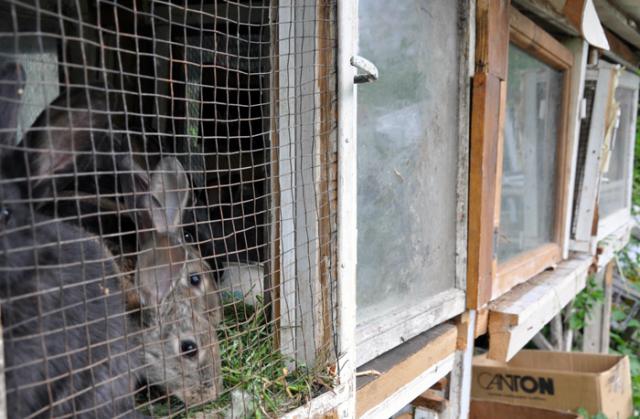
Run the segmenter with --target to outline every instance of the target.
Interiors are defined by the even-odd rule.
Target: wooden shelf
[[[547,323],[584,288],[586,280],[592,261],[592,257],[577,257],[559,264],[556,269],[543,272],[525,283],[519,285],[489,305],[489,329],[490,345],[488,357],[495,360],[508,361]]]

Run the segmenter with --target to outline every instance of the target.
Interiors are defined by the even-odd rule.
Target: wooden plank
[[[458,83],[458,142],[457,161],[458,165],[456,191],[456,288],[466,291],[468,223],[469,167],[471,88],[471,76],[468,69],[473,65],[473,53],[475,38],[471,35],[474,31],[475,11],[470,2],[465,0],[458,0],[459,14],[459,27],[458,34],[460,54],[459,60]]]
[[[494,247],[494,217],[497,210],[495,197],[497,180],[496,167],[498,163],[498,149],[499,121],[495,116],[500,114],[501,81],[499,77],[489,73],[477,73],[473,79],[470,160],[469,196],[468,268],[467,273],[467,308],[480,308],[490,300],[493,274]]]
[[[406,405],[422,391],[426,388],[428,388],[452,370],[454,362],[454,353],[441,360],[422,373],[413,380],[400,388],[394,393],[371,409],[361,415],[355,416],[364,419],[374,419],[388,417]]]
[[[279,417],[279,419],[300,419],[321,417],[338,418],[352,417],[353,415],[349,415],[350,410],[348,406],[353,401],[352,392],[349,385],[341,384],[329,391],[313,399],[304,405],[293,410]]]
[[[586,321],[583,334],[583,340],[582,351],[589,353],[608,353],[609,349],[609,336],[611,317],[611,304],[613,277],[613,272],[616,262],[613,260],[595,274],[596,285],[603,287],[605,295],[603,301],[595,304],[592,308]]]
[[[592,261],[587,257],[580,257],[561,263],[556,270],[542,273],[526,283],[520,285],[490,304],[489,330],[490,342],[488,358],[507,362],[514,355],[546,324],[568,303],[584,288],[588,271]]]
[[[498,269],[492,290],[492,300],[499,297],[510,290],[515,286],[524,282],[548,268],[556,265],[562,258],[561,249],[559,244],[551,243],[521,254],[516,256],[502,264],[498,265]]]
[[[494,76],[501,80],[505,80],[507,75],[509,31],[509,0],[478,0],[476,3],[476,44],[475,51],[476,73],[486,73]]]
[[[454,317],[465,310],[465,291],[457,289],[448,289],[425,300],[416,306],[406,307],[402,306],[393,312],[383,314],[367,322],[366,327],[358,327],[356,331],[356,340],[358,348],[356,361],[358,366],[385,352],[385,348],[399,345],[417,335],[418,331],[428,329]]]
[[[611,5],[611,3],[607,0],[594,0],[595,5],[600,19],[605,26],[624,40],[637,48],[640,48],[640,31],[635,21],[629,18],[620,11]]]
[[[614,258],[616,253],[626,246],[629,241],[632,228],[634,223],[631,217],[628,217],[626,223],[621,223],[619,228],[598,242],[597,255],[597,265],[598,269],[602,269]]]
[[[562,254],[563,259],[568,258],[572,226],[574,195],[578,162],[577,161],[579,145],[581,123],[582,119],[581,114],[581,110],[584,94],[584,88],[588,51],[588,43],[580,38],[573,38],[564,42],[565,47],[573,54],[575,60],[575,64],[570,70],[570,81],[569,92],[566,136],[568,145],[567,150],[567,157],[569,161],[567,168],[568,172],[565,176],[567,180],[566,196],[565,200],[564,211],[561,215],[561,226]]]
[[[578,16],[565,14],[562,2],[551,2],[547,0],[512,0],[512,4],[516,5],[519,9],[535,15],[546,23],[551,25],[565,34],[576,37],[581,36],[580,27],[576,23],[581,21],[581,15],[578,21],[574,19]],[[574,6],[570,11],[580,13],[582,10],[576,10]]]
[[[458,334],[464,333],[466,337],[465,340],[467,343],[464,349],[457,349],[455,356],[455,360],[453,368],[450,374],[449,395],[450,406],[445,416],[451,418],[466,418],[469,411],[471,387],[471,370],[473,361],[475,325],[477,322],[477,312],[474,310],[467,311],[468,326],[467,330],[458,329]]]
[[[337,256],[333,234],[336,229],[335,220],[333,216],[336,212],[336,166],[335,155],[336,133],[333,128],[336,121],[335,52],[333,45],[336,30],[334,25],[333,10],[329,0],[318,0],[316,4],[317,12],[317,84],[320,101],[320,124],[317,135],[320,141],[319,164],[319,182],[316,192],[319,251],[319,281],[320,295],[316,302],[321,308],[320,327],[320,333],[316,334],[317,348],[315,356],[322,364],[330,360],[335,361],[333,340],[336,330],[333,320],[336,316],[335,308],[332,303],[336,298],[332,280],[335,276],[335,264],[330,262],[337,260]]]
[[[470,326],[469,321],[470,323],[470,318],[469,313],[474,310],[470,310],[465,312],[459,316],[455,319],[455,323],[458,330],[458,335],[456,345],[456,350],[464,350],[466,347],[468,342],[467,337],[467,331]]]
[[[613,53],[636,68],[640,67],[640,58],[628,45],[612,32],[605,28],[605,35],[610,46],[610,52]]]
[[[449,406],[449,401],[441,393],[434,390],[429,389],[424,392],[411,402],[411,405],[415,407],[422,407],[427,409],[432,410],[438,413],[443,413]]]
[[[494,231],[498,231],[500,223],[502,187],[502,182],[504,158],[504,130],[506,117],[507,87],[508,79],[500,81],[500,108],[498,118],[498,135],[496,175],[495,198]],[[495,260],[493,264],[497,264],[497,260]],[[498,250],[494,249],[494,253]]]
[[[519,47],[542,59],[553,67],[562,70],[572,66],[574,59],[572,53],[558,41],[514,8],[512,6],[510,14],[510,41]]]
[[[295,69],[296,63],[295,44],[290,34],[294,32],[295,20],[295,9],[289,0],[282,0],[278,9],[278,52],[279,56],[278,105],[278,171],[280,175],[276,189],[279,193],[279,211],[278,218],[280,230],[277,234],[279,237],[280,255],[279,259],[280,275],[276,277],[279,281],[278,294],[275,301],[279,311],[276,315],[280,329],[279,340],[280,350],[292,358],[296,358],[296,326],[298,322],[296,308],[296,252],[295,219],[296,187],[295,164],[296,154],[295,139],[296,135],[295,104]]]
[[[488,329],[489,310],[488,307],[484,307],[481,309],[477,310],[477,315],[475,328],[474,333],[474,338],[476,338],[487,333]]]
[[[584,163],[584,171],[580,189],[578,193],[578,199],[574,216],[576,219],[573,237],[576,243],[583,243],[586,248],[590,249],[597,200],[600,175],[600,164],[601,152],[605,134],[605,115],[608,101],[613,89],[613,81],[614,67],[601,64],[597,70],[590,70],[587,79],[596,81],[596,88],[592,108],[590,125],[584,128],[589,130],[586,157]],[[572,248],[577,248],[575,243]]]
[[[338,75],[337,79],[338,89],[338,162],[337,179],[338,183],[337,222],[337,286],[339,306],[338,311],[338,350],[340,354],[337,364],[340,384],[347,389],[345,402],[341,405],[339,417],[355,417],[355,381],[356,357],[355,344],[356,314],[356,289],[355,285],[357,252],[357,150],[355,138],[357,134],[355,86],[353,82],[356,71],[349,61],[356,51],[357,27],[357,2],[338,2],[337,8],[338,30],[338,44],[337,57]]]
[[[368,415],[387,399],[395,395],[404,398],[410,395],[405,405],[427,389],[446,374],[441,374],[422,388],[414,387],[409,391],[405,387],[419,378],[440,362],[451,357],[450,365],[452,365],[457,339],[457,327],[452,324],[443,324],[414,338],[402,345],[384,354],[359,368],[363,371],[373,370],[378,371],[382,374],[376,377],[370,376],[359,377],[356,398],[356,413],[357,417]],[[393,413],[403,406],[398,406]],[[421,379],[419,383],[427,383]],[[433,371],[434,379],[437,374]],[[413,391],[417,392],[410,396]],[[374,415],[370,417],[380,417]]]
[[[574,104],[575,108],[572,109],[572,97],[578,96],[581,85],[576,92],[572,90],[574,72],[576,68],[573,53],[563,45],[559,44],[566,53],[570,54],[570,65],[564,70],[563,90],[560,121],[558,127],[556,173],[556,204],[554,233],[556,243],[558,243],[562,251],[565,247],[565,241],[568,237],[571,223],[570,213],[572,209],[572,193],[573,189],[572,176],[574,168],[572,165],[573,149],[576,145],[577,137],[570,132],[570,128],[579,129],[570,122],[570,118],[579,116],[579,100]],[[586,55],[584,61],[586,65]]]

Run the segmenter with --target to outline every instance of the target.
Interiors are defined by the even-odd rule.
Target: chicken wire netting
[[[335,0],[158,1],[0,0],[0,300],[4,362],[0,404],[9,417],[185,417],[195,412],[202,417],[276,416],[303,404],[336,384],[338,350],[336,332],[336,131]]]

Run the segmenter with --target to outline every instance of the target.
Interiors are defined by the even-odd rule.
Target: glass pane
[[[427,298],[455,286],[456,190],[458,140],[458,66],[457,2],[417,0],[397,2],[382,0],[361,0],[360,5],[360,54],[372,60],[379,68],[381,80],[358,88],[358,258],[357,285],[358,323],[400,308],[404,310],[421,303]]]
[[[629,160],[629,145],[634,133],[632,125],[632,118],[634,94],[633,90],[621,87],[616,90],[616,99],[620,104],[620,117],[619,126],[616,133],[610,159],[608,172],[603,176],[600,197],[600,206],[599,210],[601,219],[616,212],[624,208],[628,205],[627,201]]]
[[[561,112],[563,74],[511,44],[509,48],[509,65],[506,116],[504,131],[504,147],[500,223],[497,254],[499,262],[503,262],[519,254],[553,241],[555,216],[556,172],[556,158],[559,116]]]

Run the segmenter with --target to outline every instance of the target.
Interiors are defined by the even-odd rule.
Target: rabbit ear
[[[96,164],[94,151],[110,151],[115,145],[109,133],[110,124],[106,96],[99,92],[88,92],[84,89],[64,90],[38,117],[23,139],[22,144],[27,160],[21,176],[32,178],[31,186],[33,195],[39,197],[47,197],[51,195],[54,182],[51,175],[73,172],[79,173],[88,169],[93,171]],[[61,188],[63,182],[72,182],[72,176],[56,176],[55,181]]]
[[[179,228],[182,218],[182,212],[186,206],[189,196],[189,183],[187,175],[184,168],[176,158],[170,157],[161,160],[155,168],[155,172],[151,177],[150,185],[152,210],[152,220],[155,230],[162,233],[170,232],[174,232]]]
[[[136,212],[134,219],[138,228],[146,230],[153,228],[153,224],[151,216],[151,209],[154,205],[150,202],[153,198],[149,193],[150,182],[148,174],[135,162],[131,156],[125,156],[117,162],[118,178],[120,187],[124,197],[126,208],[133,210],[143,210]]]

